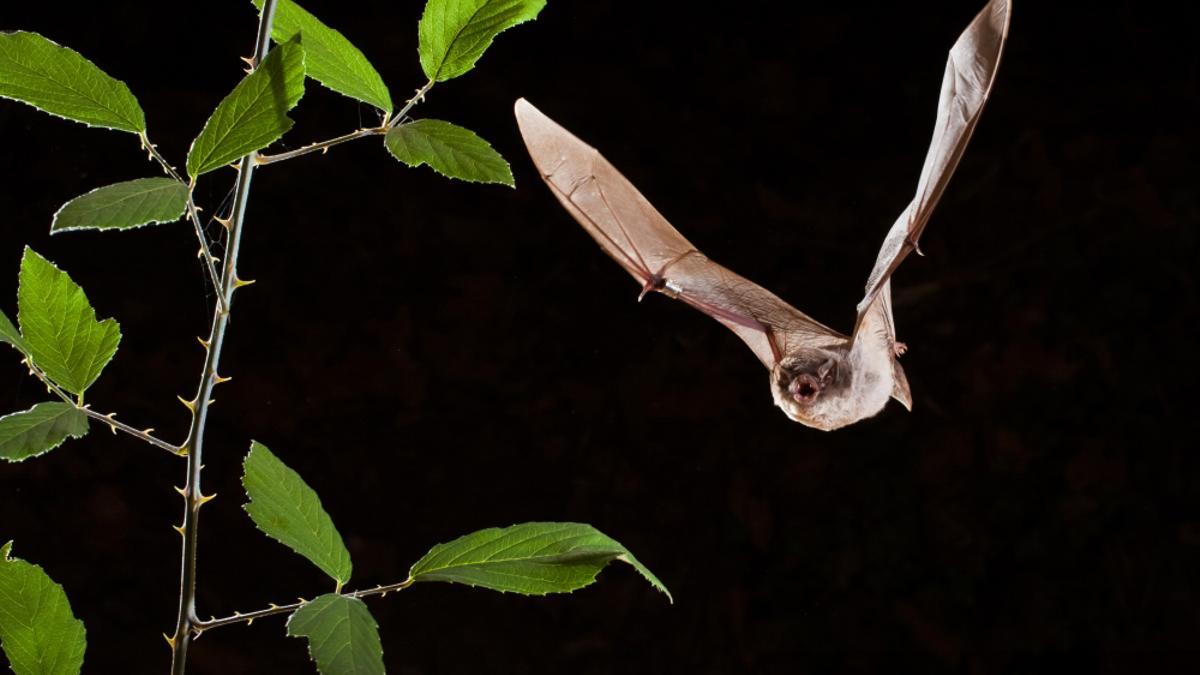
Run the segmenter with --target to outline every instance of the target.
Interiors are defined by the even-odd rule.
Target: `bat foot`
[[[919,246],[918,242],[910,235],[906,239],[907,244],[911,247],[916,254],[923,257],[925,255]]]
[[[907,352],[908,348],[906,344],[902,342],[898,341],[893,341],[892,348],[893,355],[896,357],[899,357],[903,355]]]

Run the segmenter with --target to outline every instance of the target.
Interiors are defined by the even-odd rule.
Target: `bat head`
[[[771,385],[774,401],[790,419],[810,427],[828,431],[843,427],[875,414],[886,405],[892,386],[891,377],[857,358],[855,353],[840,353],[817,349],[806,349],[785,356],[771,369]]]

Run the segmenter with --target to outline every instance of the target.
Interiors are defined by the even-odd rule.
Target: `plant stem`
[[[284,161],[316,152],[326,152],[331,147],[362,138],[379,135],[384,135],[404,117],[415,105],[423,100],[426,93],[431,89],[435,83],[431,80],[418,90],[414,96],[408,100],[403,108],[387,122],[379,127],[362,129],[328,140],[311,144],[294,150],[272,155],[261,155],[256,157],[256,163],[260,166]]]
[[[55,384],[38,368],[27,358],[24,363],[29,367],[30,372],[45,384],[48,390],[90,417],[106,424],[115,432],[119,430],[136,437],[152,445],[176,455],[182,454],[181,448],[150,434],[151,429],[140,430],[115,420],[116,413],[103,414],[92,410],[86,405],[82,405],[73,397]]]
[[[402,120],[413,107],[424,100],[425,96],[435,83],[433,80],[430,80],[415,92],[413,97],[408,100],[403,108],[394,115],[384,126],[389,129],[393,127]]]
[[[318,151],[324,152],[334,146],[347,142],[374,135],[383,135],[387,133],[387,127],[379,127],[380,128],[361,129],[329,140],[311,144],[298,149],[273,155],[261,155],[256,158],[256,163],[261,166],[291,159]]]
[[[255,619],[273,615],[293,612],[309,602],[302,600],[288,605],[272,605],[268,608],[247,613],[239,613],[226,617],[194,622],[193,629],[197,635],[205,631],[222,626],[240,623],[252,623]],[[342,593],[343,597],[359,598],[377,595],[385,595],[390,592],[403,590],[413,584],[415,580],[410,577],[403,582],[352,592]]]
[[[200,250],[215,290],[220,288],[220,280],[215,267],[215,259],[211,253],[208,241],[199,218],[198,209],[195,204],[191,187],[189,184],[186,208],[187,213],[193,224],[200,246]],[[156,160],[168,175],[181,183],[187,183],[157,150],[157,148],[150,141],[145,131],[138,133],[143,147],[152,158]],[[223,301],[218,297],[218,305]]]
[[[196,396],[188,407],[192,410],[192,421],[187,439],[182,447],[187,453],[187,481],[181,491],[185,501],[184,517],[180,530],[183,540],[182,548],[180,593],[176,627],[173,636],[168,640],[172,649],[171,675],[184,675],[193,628],[198,619],[195,610],[196,572],[199,509],[211,498],[201,493],[202,452],[205,426],[213,388],[218,382],[217,370],[229,319],[233,294],[242,283],[238,278],[236,268],[242,230],[253,172],[255,168],[254,153],[250,153],[240,161],[233,208],[228,229],[225,261],[219,287],[220,301],[215,309],[207,346],[207,352]],[[265,0],[260,19],[253,58],[255,66],[262,63],[270,47],[270,37],[277,0]]]

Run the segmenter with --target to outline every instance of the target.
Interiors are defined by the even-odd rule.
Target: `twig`
[[[187,481],[180,491],[185,501],[183,522],[178,529],[183,538],[181,560],[180,594],[175,631],[167,640],[172,650],[171,675],[184,675],[189,647],[198,618],[195,611],[197,550],[198,546],[198,519],[200,508],[212,498],[201,492],[202,453],[205,427],[213,389],[223,379],[217,374],[234,292],[245,283],[237,278],[237,263],[241,236],[252,177],[255,167],[254,152],[241,159],[229,227],[223,273],[218,287],[221,301],[215,309],[209,339],[205,342],[206,356],[196,396],[191,402],[185,402],[193,415],[188,436],[182,447],[187,454]],[[254,64],[261,64],[269,51],[271,31],[277,0],[265,0],[260,17],[253,58]]]
[[[435,83],[431,80],[417,90],[413,97],[409,99],[399,112],[384,124],[379,127],[360,129],[332,139],[311,144],[294,150],[272,155],[261,155],[256,158],[256,163],[261,166],[288,160],[316,152],[326,152],[331,148],[340,144],[371,136],[386,135],[390,129],[403,119],[412,108],[424,99],[425,95]]]
[[[192,185],[188,184],[186,209],[188,215],[193,224],[200,246],[201,254],[215,290],[220,288],[220,280],[215,267],[215,261],[198,215],[199,210],[194,201]],[[150,142],[147,133],[143,131],[139,135],[143,149],[147,150],[151,158],[155,159],[170,177],[182,183],[187,184],[180,175],[157,150],[156,146]],[[222,299],[218,297],[218,304]]]
[[[268,608],[246,613],[236,612],[230,616],[195,622],[193,628],[196,635],[211,629],[243,622],[248,624],[252,623],[255,619],[278,614],[290,613],[304,606],[309,601],[302,601],[285,605],[279,605],[271,604]],[[402,590],[412,585],[415,580],[411,577],[402,582],[341,594],[343,597],[360,598],[376,595],[385,595],[390,592]]]
[[[53,393],[64,401],[90,417],[106,424],[115,432],[119,430],[138,438],[149,444],[167,451],[175,455],[183,454],[181,448],[150,434],[151,429],[140,430],[115,420],[116,413],[103,414],[92,410],[89,405],[84,405],[54,383],[38,368],[27,357],[24,362],[30,371],[34,375]]]
[[[387,126],[378,128],[362,129],[325,141],[311,144],[298,149],[273,155],[261,155],[256,158],[256,163],[261,166],[291,159],[318,151],[325,152],[330,148],[343,143],[375,135],[385,135],[388,130]]]

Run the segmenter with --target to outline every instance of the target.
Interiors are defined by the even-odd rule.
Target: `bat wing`
[[[595,150],[522,99],[514,105],[520,133],[539,172],[557,198],[601,247],[642,285],[642,292],[658,291],[681,300],[715,318],[740,336],[768,368],[797,346],[842,343],[846,338],[802,313],[767,290],[708,259],[686,240],[615,167]]]
[[[898,266],[909,253],[914,250],[930,216],[960,160],[990,93],[1000,61],[1010,22],[1011,0],[991,0],[962,34],[951,49],[942,85],[933,137],[922,171],[915,196],[887,234],[867,283],[866,295],[859,304],[855,332],[856,338],[869,310]]]

